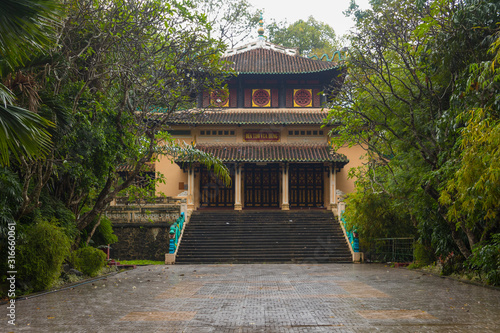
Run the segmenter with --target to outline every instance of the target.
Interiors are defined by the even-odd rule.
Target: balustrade
[[[347,227],[346,222],[344,217],[340,217],[345,231],[349,241],[349,243],[354,253],[359,252],[359,240],[358,235],[356,229],[349,229],[348,231]]]
[[[174,254],[179,244],[180,236],[181,236],[184,225],[185,220],[185,216],[184,212],[182,212],[179,217],[174,224],[171,225],[169,233],[170,238],[169,251],[170,254]]]

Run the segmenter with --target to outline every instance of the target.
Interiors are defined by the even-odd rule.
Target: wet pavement
[[[471,285],[418,272],[372,264],[324,264],[320,265],[270,264],[250,265],[197,265],[145,266],[111,276],[105,279],[66,290],[16,302],[16,326],[8,325],[7,305],[1,305],[2,320],[0,332],[189,332],[197,333],[212,332],[469,332],[500,332],[500,291]]]

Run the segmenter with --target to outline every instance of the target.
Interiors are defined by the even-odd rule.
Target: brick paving
[[[495,332],[500,332],[500,291],[479,287],[403,269],[388,268],[383,265],[335,264],[313,265],[278,264],[279,265],[201,265],[145,266],[71,289],[16,302],[16,326],[7,325],[7,316],[1,315],[0,332],[187,332],[197,333],[214,332],[220,333],[247,332]],[[0,313],[7,313],[5,304]]]

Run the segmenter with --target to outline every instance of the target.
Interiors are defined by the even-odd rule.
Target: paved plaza
[[[7,318],[4,314],[0,332],[191,332],[195,333],[214,332],[471,332],[500,332],[500,291],[466,284],[413,271],[371,264],[302,264],[255,264],[251,265],[197,265],[145,266],[111,276],[105,279],[66,290],[16,302],[16,326],[7,325]],[[2,312],[6,313],[6,305],[2,305]]]

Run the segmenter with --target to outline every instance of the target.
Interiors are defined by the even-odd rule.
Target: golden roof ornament
[[[259,24],[258,33],[259,34],[258,37],[260,39],[265,39],[264,36],[264,30],[265,32],[263,25],[263,19],[262,12],[261,12]]]

